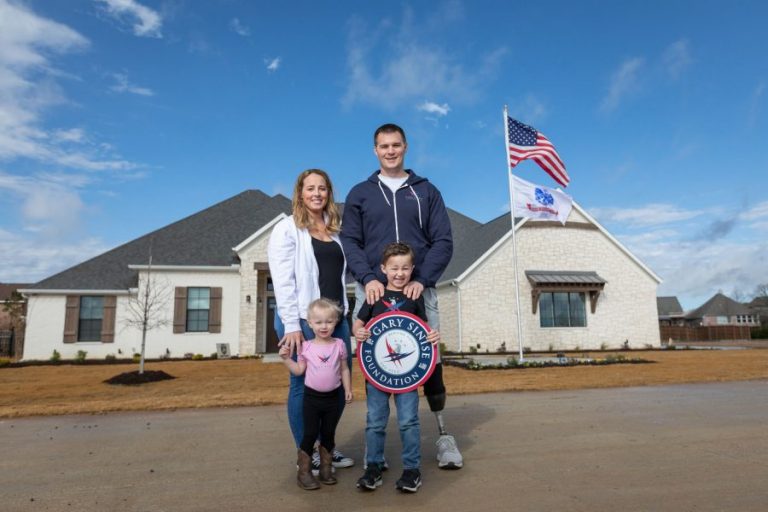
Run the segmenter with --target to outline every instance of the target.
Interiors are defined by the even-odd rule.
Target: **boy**
[[[426,314],[423,297],[413,300],[404,293],[404,289],[410,281],[413,270],[414,253],[408,245],[401,243],[393,243],[386,247],[382,258],[381,269],[388,281],[383,294],[373,305],[363,304],[353,326],[353,332],[358,342],[363,342],[369,338],[371,334],[364,326],[369,320],[387,311],[397,310],[414,314],[426,322]],[[382,465],[384,461],[384,448],[389,411],[389,394],[366,382],[367,399],[366,438],[366,471],[356,484],[362,490],[373,491],[382,484]],[[419,399],[417,390],[404,393],[394,394],[402,446],[403,474],[396,484],[396,488],[401,491],[415,493],[422,484],[420,470],[420,426],[418,414]],[[439,341],[439,331],[431,330],[426,338],[433,344]]]

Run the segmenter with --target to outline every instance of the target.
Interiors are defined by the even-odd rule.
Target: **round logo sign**
[[[374,317],[366,324],[366,328],[371,334],[370,339],[358,344],[357,357],[365,378],[373,385],[382,391],[390,393],[404,393],[415,389],[426,381],[434,370],[437,359],[434,346],[427,340],[428,326],[418,317],[409,313],[398,311],[390,311]]]

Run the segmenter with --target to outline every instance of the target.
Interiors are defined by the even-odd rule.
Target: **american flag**
[[[543,134],[532,127],[519,122],[507,116],[508,130],[508,141],[510,169],[514,167],[520,162],[526,159],[532,159],[559,184],[566,188],[570,180],[563,163],[552,144]]]

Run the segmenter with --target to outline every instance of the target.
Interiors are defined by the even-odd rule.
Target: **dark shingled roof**
[[[25,288],[30,289],[125,290],[137,285],[137,271],[129,269],[127,265],[143,265],[147,263],[151,242],[154,265],[227,266],[239,262],[232,249],[281,213],[290,214],[291,200],[281,195],[271,197],[258,190],[248,190],[197,213],[127,243]],[[457,278],[495,243],[510,230],[509,213],[483,224],[448,208],[454,241],[453,258],[440,280],[444,281]]]
[[[227,266],[238,262],[232,249],[281,213],[290,213],[290,200],[281,195],[271,197],[258,190],[248,190],[174,223],[143,236],[32,285],[29,289],[123,290],[137,285],[137,272],[127,266],[147,264],[151,242],[152,246],[153,265],[166,265]]]
[[[657,310],[659,316],[666,316],[677,315],[679,316],[683,314],[683,309],[676,296],[670,296],[666,297],[657,297]]]
[[[511,229],[511,222],[509,213],[501,215],[485,224],[480,223],[455,211],[447,209],[451,223],[454,242],[454,253],[450,263],[440,280],[441,282],[456,279]],[[520,222],[521,218],[517,218],[516,223]]]
[[[700,307],[686,314],[685,317],[691,319],[703,318],[705,316],[722,316],[749,315],[753,312],[746,306],[726,296],[721,293],[717,293]]]

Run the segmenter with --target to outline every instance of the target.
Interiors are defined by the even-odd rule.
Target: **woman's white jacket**
[[[319,280],[319,270],[312,245],[312,239],[307,229],[300,229],[296,225],[292,215],[280,221],[273,229],[268,243],[268,262],[277,304],[277,311],[287,333],[301,330],[300,318],[306,319],[309,303],[320,297]],[[348,310],[345,282],[346,258],[341,276],[344,299],[343,310],[345,315]],[[342,248],[338,235],[332,233],[331,238]]]

